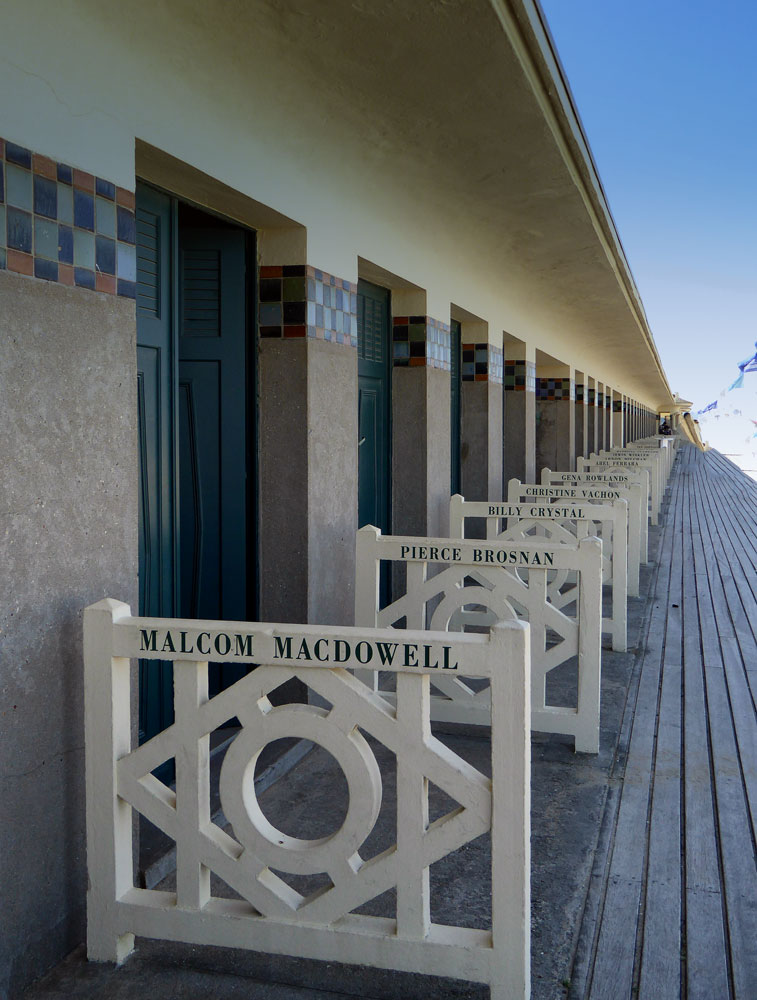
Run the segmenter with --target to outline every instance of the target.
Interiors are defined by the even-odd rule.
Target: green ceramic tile
[[[69,186],[62,183],[58,183],[58,221],[66,225],[73,225],[73,189]]]
[[[98,196],[95,200],[96,208],[96,229],[97,233],[113,238],[116,236],[116,207],[114,203]]]
[[[27,170],[22,169],[14,164],[6,163],[6,204],[32,212],[33,207],[33,193],[32,174]]]
[[[58,261],[58,225],[57,223],[41,217],[35,217],[34,224],[34,254],[52,260]]]
[[[74,265],[78,267],[88,268],[94,271],[95,263],[95,239],[93,234],[79,229],[74,229]]]
[[[307,293],[307,280],[303,277],[293,277],[289,278],[284,278],[282,282],[283,301],[289,302],[298,301],[305,301]]]
[[[6,220],[5,207],[0,204],[0,246],[6,246]]]

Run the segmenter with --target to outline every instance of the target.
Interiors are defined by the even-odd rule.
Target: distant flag
[[[743,387],[744,377],[744,372],[742,371],[739,377],[729,386],[728,390],[729,392],[735,389]]]
[[[717,405],[717,400],[716,400],[699,412],[704,413],[716,409],[718,404]]]

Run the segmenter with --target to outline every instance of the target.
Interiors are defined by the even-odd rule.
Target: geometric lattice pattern
[[[506,625],[463,641],[430,632],[402,637],[392,630],[131,618],[128,606],[107,599],[85,610],[85,737],[87,749],[88,958],[121,961],[133,949],[134,935],[376,966],[489,983],[492,1000],[526,999],[529,988],[529,850],[528,629]],[[313,837],[307,826],[285,832],[269,819],[256,797],[255,765],[267,744],[287,738],[310,741],[329,754],[344,777],[346,809],[327,834]],[[492,689],[491,777],[480,772],[430,733],[430,676],[442,667],[462,677],[486,677]],[[431,922],[430,867],[485,833],[491,840],[491,920],[481,929]],[[142,656],[173,661],[175,723],[141,746],[131,749],[130,660]],[[135,888],[132,864],[132,808],[176,841],[176,891]],[[234,718],[241,726],[223,757],[218,786],[226,828],[213,821],[210,810],[210,734]],[[262,664],[213,699],[208,696],[208,663],[190,654],[212,660]],[[353,672],[379,651],[396,677],[395,705],[361,681]],[[385,782],[375,753],[396,762],[389,772],[396,783],[393,825],[382,825],[381,844],[372,836],[381,810]],[[278,704],[281,687],[296,678],[309,689],[310,703]],[[175,788],[158,779],[154,772],[168,761],[175,762]],[[391,917],[356,913],[379,896]],[[234,898],[211,894],[211,871],[234,892]],[[429,790],[434,792],[436,819],[430,817]]]
[[[450,540],[384,536],[369,526],[358,531],[357,554],[356,621],[377,626],[454,631],[482,631],[501,621],[522,620],[529,622],[531,637],[531,729],[574,736],[577,750],[598,752],[600,643],[601,633],[601,545],[594,538],[549,548],[560,556],[555,567],[511,570],[467,560],[462,549],[460,559],[450,564],[398,557],[398,552],[421,546],[442,548]],[[458,678],[433,677],[432,719],[488,725],[489,693]],[[547,673],[576,657],[578,674],[577,703],[571,708],[547,703]],[[404,568],[406,580],[404,592],[380,609],[377,568],[383,560]],[[532,544],[540,552],[545,550],[544,540],[529,539],[516,547],[525,554]]]

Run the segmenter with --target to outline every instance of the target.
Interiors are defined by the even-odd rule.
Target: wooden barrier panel
[[[633,509],[638,510],[638,525],[640,561],[645,563],[649,561],[648,550],[648,534],[649,516],[648,511],[649,479],[647,470],[625,470],[609,473],[556,472],[544,467],[541,474],[541,487],[588,489],[617,489],[623,498],[629,500],[629,526],[634,524]],[[628,491],[627,496],[622,491]]]
[[[87,947],[89,960],[121,962],[132,950],[135,936],[229,947],[444,976],[489,984],[493,1000],[529,997],[530,886],[529,628],[516,621],[496,626],[487,637],[426,632],[235,622],[134,618],[126,604],[105,600],[85,609],[84,632],[87,846],[89,874]],[[310,840],[277,829],[265,816],[255,794],[254,764],[265,745],[287,736],[310,740],[328,750],[344,772],[349,798],[345,819],[331,835]],[[430,733],[429,698],[431,680],[441,673],[457,679],[486,678],[491,694],[491,779],[471,766]],[[429,867],[487,831],[491,838],[491,924],[482,928],[432,923],[430,915]],[[142,746],[131,748],[130,658],[173,660],[175,723]],[[177,843],[176,891],[147,890],[134,886],[132,863],[132,809],[142,814]],[[396,844],[370,857],[365,845],[382,803],[382,776],[365,732],[396,756]],[[234,717],[243,726],[226,752],[220,772],[221,804],[232,834],[210,819],[209,734]],[[208,698],[208,660],[262,665],[215,697]],[[378,663],[397,678],[397,708],[349,671]],[[323,704],[272,704],[268,696],[296,676]],[[393,917],[366,916],[353,911],[391,889],[397,890]],[[450,811],[429,824],[428,791],[430,781],[455,801]],[[298,876],[327,876],[315,890],[301,893],[275,872]],[[172,757],[176,763],[175,790],[151,772]],[[211,894],[211,871],[235,891],[235,899]]]
[[[358,624],[440,630],[485,629],[500,621],[527,619],[531,630],[531,729],[573,736],[576,750],[597,753],[599,746],[602,545],[596,537],[557,545],[544,542],[509,542],[404,536],[382,536],[379,530],[369,525],[357,531],[355,620]],[[431,717],[438,721],[488,725],[489,691],[440,674],[432,679]],[[557,705],[547,702],[547,674],[576,657],[577,687],[574,706]],[[385,607],[380,606],[379,578],[382,561],[404,569],[404,592]],[[571,572],[579,575],[573,592],[574,610],[572,615],[551,600]],[[396,592],[399,584],[396,573],[393,583]]]
[[[641,558],[641,526],[643,514],[640,485],[634,484],[631,489],[620,485],[585,485],[575,484],[549,485],[527,484],[513,478],[508,485],[508,502],[536,505],[561,505],[577,503],[599,506],[610,504],[616,500],[624,500],[627,505],[627,590],[629,596],[638,596]],[[603,546],[603,559],[607,552]]]
[[[602,616],[602,631],[611,635],[613,650],[625,652],[627,645],[628,548],[627,543],[628,529],[627,504],[625,500],[615,500],[608,504],[582,504],[577,501],[550,504],[528,501],[521,503],[511,497],[504,503],[466,501],[458,493],[450,500],[450,533],[452,537],[465,537],[465,519],[485,520],[487,538],[502,542],[545,541],[559,545],[595,535],[602,541],[602,582],[611,586],[612,603],[610,616]],[[575,602],[578,583],[575,573],[555,575],[548,585],[549,601],[561,608]],[[508,490],[515,495],[520,481],[511,479]]]
[[[621,473],[625,470],[639,471],[646,470],[649,480],[649,519],[652,525],[658,525],[661,499],[658,462],[646,458],[627,456],[613,456],[601,458],[593,455],[588,459],[576,458],[577,471],[608,474],[615,473]]]

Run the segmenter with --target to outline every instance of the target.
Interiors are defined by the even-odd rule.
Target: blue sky
[[[757,332],[757,52],[757,4],[750,0],[655,0],[541,0],[543,8],[579,112],[672,389],[694,401],[695,410],[710,403],[738,374],[736,363],[753,353]]]

